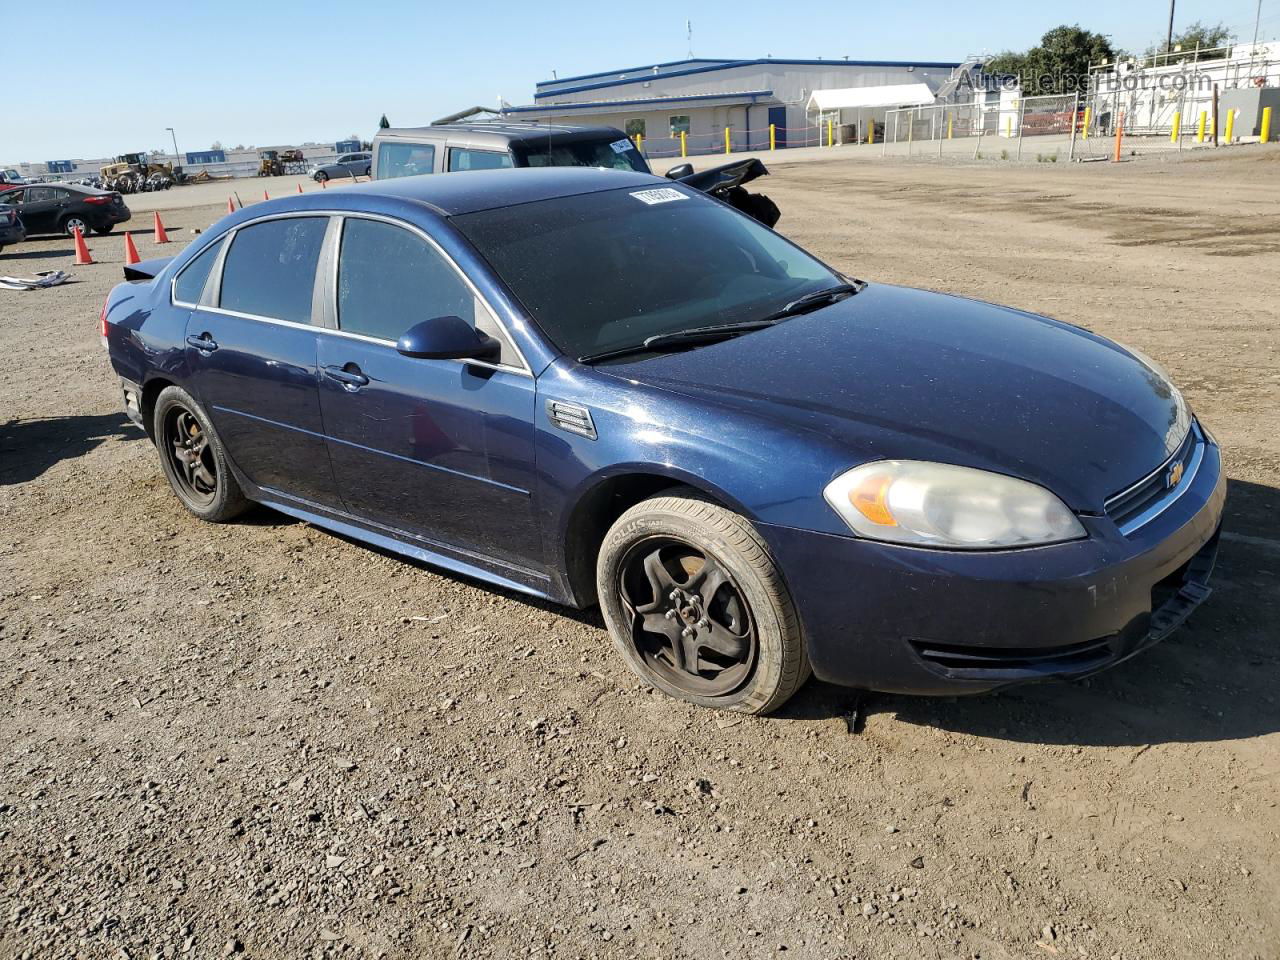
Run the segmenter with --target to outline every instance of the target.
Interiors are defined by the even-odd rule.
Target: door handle
[[[205,355],[207,355],[218,349],[218,345],[208,333],[203,333],[199,336],[188,336],[186,339],[187,344],[195,348]]]
[[[326,376],[339,383],[350,392],[355,392],[370,382],[369,377],[360,372],[358,366],[353,370],[349,370],[342,367],[332,366],[324,366],[323,371]]]

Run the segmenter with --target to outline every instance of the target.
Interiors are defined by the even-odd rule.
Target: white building
[[[771,124],[778,146],[817,145],[826,119],[808,111],[811,94],[817,90],[918,85],[925,84],[935,95],[961,66],[959,62],[753,59],[729,60],[698,58],[538,82],[532,105],[503,108],[506,117],[562,123],[610,125],[644,138],[645,151],[652,156],[679,156],[682,132],[690,155],[724,151],[727,127],[731,150],[768,149]],[[833,115],[837,123],[883,122],[885,109],[901,105],[893,102]]]

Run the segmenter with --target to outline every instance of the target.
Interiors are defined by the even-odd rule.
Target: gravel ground
[[[1280,958],[1280,704],[1280,491],[1280,364],[1275,281],[1280,249],[1280,152],[1272,148],[1182,162],[1084,166],[842,163],[777,164],[768,184],[788,233],[854,275],[951,291],[1048,312],[1135,345],[1167,365],[1225,448],[1232,488],[1215,596],[1174,639],[1098,679],[970,699],[866,698],[811,682],[778,717],[749,718],[684,707],[635,682],[611,652],[597,612],[569,613],[394,558],[261,509],[233,526],[205,526],[182,511],[163,482],[153,448],[125,421],[96,331],[97,313],[124,256],[119,235],[90,241],[98,260],[62,289],[0,295],[0,643],[0,952],[2,957],[567,957],[1030,958]],[[138,201],[139,212],[162,205],[175,238],[215,220],[226,198],[177,191]],[[70,266],[70,243],[44,238],[0,253],[0,273]],[[138,234],[143,257],[171,251]]]

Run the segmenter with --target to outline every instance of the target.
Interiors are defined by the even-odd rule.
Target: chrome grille
[[[1149,475],[1130,487],[1110,497],[1105,504],[1106,514],[1117,524],[1122,534],[1127,536],[1149,522],[1165,510],[1190,486],[1203,456],[1204,440],[1197,424],[1193,421],[1183,442],[1170,458]]]

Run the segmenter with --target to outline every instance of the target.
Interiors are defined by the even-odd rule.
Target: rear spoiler
[[[124,266],[124,276],[126,281],[147,280],[153,279],[175,258],[171,257],[160,257],[141,261],[131,265]]]

